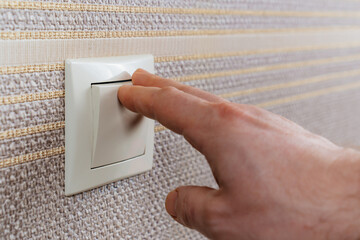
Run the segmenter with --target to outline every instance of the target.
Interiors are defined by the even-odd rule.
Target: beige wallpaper
[[[106,0],[40,1],[0,1],[0,221],[0,239],[203,239],[201,235],[172,221],[164,209],[164,200],[168,192],[180,185],[195,184],[217,187],[205,159],[179,136],[156,123],[154,163],[152,171],[69,197],[64,197],[64,97],[64,60],[68,58],[112,56],[149,53],[155,56],[156,73],[208,91],[239,103],[253,104],[282,115],[339,144],[356,147],[360,146],[360,2],[347,0],[303,0],[207,0],[196,1],[184,0]]]

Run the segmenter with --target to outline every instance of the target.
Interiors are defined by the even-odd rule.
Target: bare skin
[[[195,186],[182,186],[169,193],[165,204],[167,212],[177,221],[185,226],[195,229],[211,239],[274,239],[278,240],[301,239],[360,239],[360,153],[354,150],[337,146],[328,140],[312,133],[285,118],[253,106],[231,103],[210,93],[150,74],[143,70],[137,70],[133,76],[133,86],[124,86],[119,89],[118,96],[122,104],[129,109],[154,119],[173,131],[184,136],[188,142],[205,156],[219,185],[219,189]]]

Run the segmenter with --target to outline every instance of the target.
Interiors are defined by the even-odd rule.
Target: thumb
[[[217,207],[219,202],[219,197],[216,197],[219,195],[219,191],[211,188],[206,187],[192,186],[184,186],[176,189],[168,194],[165,204],[167,212],[177,221],[182,224],[190,228],[195,229],[208,236],[210,235],[211,228],[211,224],[215,219],[218,215],[217,210],[223,207]]]

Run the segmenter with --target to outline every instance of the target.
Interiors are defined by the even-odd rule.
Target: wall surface
[[[205,159],[182,138],[157,124],[155,130],[155,149],[153,170],[149,172],[70,197],[64,197],[64,60],[68,58],[112,56],[149,53],[155,56],[156,73],[222,96],[236,103],[254,104],[289,118],[310,130],[329,138],[340,145],[360,147],[360,2],[347,0],[207,0],[146,0],[61,0],[35,1],[0,1],[0,239],[202,239],[201,234],[183,227],[171,220],[164,210],[164,200],[168,192],[180,185],[196,184],[217,187]]]

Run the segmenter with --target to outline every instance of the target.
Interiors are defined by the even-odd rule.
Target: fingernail
[[[139,68],[140,69],[137,69],[135,73],[137,75],[141,75],[139,76],[144,75],[149,75],[150,73],[143,69]]]
[[[145,70],[141,69],[137,69],[132,76],[132,81],[134,85],[135,85],[140,82],[144,79],[147,79],[149,77],[150,73]]]
[[[147,72],[147,71],[141,68],[139,68],[135,71],[138,72]]]
[[[177,190],[173,190],[175,191],[170,192],[167,197],[166,199],[165,206],[167,211],[171,216],[175,218],[176,216],[176,206],[178,195],[178,194]]]

